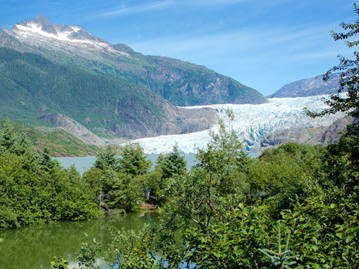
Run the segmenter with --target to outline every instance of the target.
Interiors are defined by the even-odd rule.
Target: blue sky
[[[79,25],[85,28],[92,34],[112,43],[124,43],[145,54],[173,57],[209,67],[219,73],[235,78],[240,82],[256,89],[265,95],[271,94],[285,84],[297,80],[322,74],[338,62],[336,56],[340,54],[349,56],[352,52],[347,49],[343,43],[333,41],[330,35],[331,30],[340,30],[339,22],[353,22],[356,18],[352,6],[353,0],[152,0],[117,0],[75,0],[54,1],[44,0],[0,0],[0,27],[9,29],[15,23],[29,20],[38,15],[46,16],[55,23]]]

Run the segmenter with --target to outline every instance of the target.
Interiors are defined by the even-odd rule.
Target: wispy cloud
[[[298,25],[294,27],[279,27],[268,29],[257,27],[241,29],[204,35],[188,34],[164,37],[134,42],[129,45],[146,54],[168,56],[204,65],[216,71],[236,78],[245,84],[247,79],[250,86],[265,90],[267,94],[272,92],[289,81],[317,75],[329,68],[337,62],[336,56],[342,52],[347,53],[344,45],[333,41],[329,35],[330,25],[319,25],[315,27],[311,25]],[[268,90],[265,81],[272,81],[272,86]],[[257,74],[260,70],[261,74],[259,79]],[[308,70],[300,73],[296,70]]]
[[[220,5],[230,5],[245,2],[249,2],[249,0],[184,0],[182,1],[177,1],[180,3],[187,5],[199,5],[203,6]]]
[[[281,50],[285,47],[286,52],[290,50],[294,53],[297,48],[305,49],[314,44],[317,44],[323,41],[323,39],[330,40],[327,26],[315,27],[298,27],[294,28],[275,28],[269,29],[253,28],[239,29],[230,31],[213,33],[206,35],[199,35],[195,33],[170,36],[162,36],[162,37],[135,42],[132,45],[142,51],[146,51],[150,50],[150,53],[162,52],[164,55],[170,52],[181,53],[190,53],[196,51],[201,51],[204,53],[209,50],[221,54],[226,54],[229,52],[243,52],[248,53],[252,51],[258,53],[272,49]]]
[[[131,5],[129,2],[126,4],[112,8],[108,10],[102,11],[95,16],[98,17],[110,17],[115,16],[136,14],[141,13],[159,10],[163,10],[168,8],[177,7],[186,7],[213,6],[217,5],[224,6],[231,5],[244,2],[248,2],[250,0],[159,0],[161,1],[149,2],[151,3],[133,4]]]
[[[174,4],[176,2],[172,0],[165,0],[163,1],[156,1],[154,2],[137,5],[124,5],[117,7],[113,8],[109,11],[104,11],[96,15],[99,17],[108,17],[120,15],[127,15],[146,12],[158,10],[162,10]]]

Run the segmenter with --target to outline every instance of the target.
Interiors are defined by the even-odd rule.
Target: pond
[[[37,269],[46,269],[51,268],[50,262],[54,256],[63,257],[70,261],[74,261],[82,243],[85,239],[85,232],[91,240],[93,238],[100,242],[105,242],[111,235],[111,231],[122,229],[139,229],[145,224],[155,224],[158,218],[158,214],[154,213],[144,213],[140,214],[132,214],[125,216],[116,216],[104,218],[96,220],[81,222],[60,222],[41,225],[0,232],[0,238],[2,238],[2,242],[0,242],[0,268],[9,269],[18,269],[22,268]]]

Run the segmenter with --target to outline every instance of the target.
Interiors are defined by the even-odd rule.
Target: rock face
[[[61,122],[77,123],[98,136],[136,138],[168,134],[178,134],[207,129],[218,120],[213,110],[209,109],[196,110],[194,113],[175,106],[212,104],[217,103],[263,103],[267,100],[258,92],[230,78],[221,75],[204,67],[169,58],[142,55],[124,44],[115,45],[93,36],[81,27],[55,24],[45,17],[37,17],[33,20],[14,25],[11,30],[0,29],[0,57],[1,61],[0,72],[0,105],[4,108],[0,112],[0,116],[41,126],[44,122],[56,125],[57,123],[48,119],[48,115],[62,115]],[[68,128],[69,131],[78,132],[73,128]]]
[[[282,144],[289,142],[294,142],[313,145],[326,145],[338,142],[341,132],[345,130],[347,125],[351,124],[354,120],[350,117],[345,117],[337,120],[329,126],[322,126],[311,128],[297,128],[287,129],[282,131],[269,134],[264,137],[260,143],[260,146],[263,148],[276,146]]]
[[[339,87],[339,74],[333,74],[328,81],[323,81],[323,76],[317,76],[313,78],[305,79],[293,82],[286,85],[281,88],[269,97],[272,98],[300,97],[313,96],[317,95],[332,94],[336,93]]]
[[[86,128],[79,123],[75,121],[72,119],[60,114],[55,114],[47,113],[42,116],[44,120],[44,121],[65,131],[72,134],[86,144],[97,146],[105,146],[106,143],[100,138],[91,132]]]

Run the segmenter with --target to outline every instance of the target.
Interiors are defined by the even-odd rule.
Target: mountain
[[[93,132],[102,136],[109,136],[113,135],[131,138],[163,134],[180,133],[208,128],[216,119],[214,111],[206,109],[194,115],[189,111],[176,107],[147,88],[134,85],[121,78],[117,78],[104,74],[99,75],[75,66],[63,65],[52,62],[42,56],[30,53],[22,53],[8,49],[0,48],[0,57],[1,61],[0,70],[0,103],[1,107],[0,116],[37,125],[49,124],[51,126],[60,126],[59,120],[66,120],[61,115],[66,116],[85,126]],[[203,119],[202,113],[206,113],[207,119]]]
[[[273,94],[268,97],[270,98],[275,98],[298,97],[302,97],[336,93],[339,87],[339,74],[333,74],[328,81],[323,81],[323,76],[318,76],[311,78],[299,80],[285,85]]]
[[[219,103],[262,103],[266,100],[260,93],[230,78],[216,73],[204,67],[170,58],[143,55],[122,44],[113,45],[99,38],[94,37],[81,27],[54,24],[45,17],[40,16],[31,21],[17,24],[10,30],[2,30],[0,45],[24,52],[38,53],[52,61],[68,64],[74,64],[91,70],[97,73],[109,74],[115,77],[125,78],[129,82],[146,87],[162,96],[173,104],[182,106]]]
[[[232,79],[216,73],[205,67],[170,58],[142,55],[124,44],[111,44],[90,34],[83,27],[54,24],[45,17],[37,17],[33,20],[14,25],[10,30],[0,29],[0,116],[36,125],[63,126],[68,120],[94,134],[103,137],[118,137],[135,138],[168,134],[177,134],[207,129],[217,121],[215,111],[209,108],[193,111],[177,106],[223,103],[263,103],[267,100],[258,92]]]

